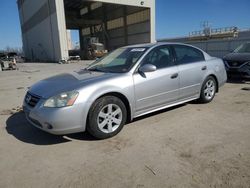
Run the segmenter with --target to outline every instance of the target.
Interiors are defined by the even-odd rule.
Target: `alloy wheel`
[[[205,85],[204,92],[205,97],[207,100],[211,100],[214,96],[215,92],[215,84],[213,80],[211,79],[209,79],[206,83]]]
[[[122,112],[121,108],[117,105],[115,104],[109,104],[105,106],[104,106],[99,113],[97,117],[97,120],[98,126],[100,130],[101,131],[105,133],[111,133],[117,130],[121,124],[122,122]]]

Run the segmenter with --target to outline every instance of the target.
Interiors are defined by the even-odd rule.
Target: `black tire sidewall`
[[[127,118],[127,112],[126,107],[122,101],[118,98],[114,96],[105,96],[95,101],[91,108],[90,109],[88,117],[87,127],[87,131],[93,136],[98,139],[104,139],[112,137],[116,135],[121,131],[123,127],[126,122]],[[115,131],[111,133],[105,133],[100,130],[98,126],[97,120],[99,112],[103,109],[104,105],[105,106],[109,104],[114,104],[118,106],[119,106],[122,111],[122,121],[118,129]]]
[[[207,77],[203,83],[201,90],[200,98],[200,102],[203,103],[208,103],[212,101],[214,99],[216,92],[218,86],[217,85],[215,78],[211,76],[210,76],[208,77]],[[213,97],[211,99],[207,99],[205,96],[205,91],[204,93],[206,85],[206,83],[210,80],[212,80],[214,83],[215,87],[215,91]]]

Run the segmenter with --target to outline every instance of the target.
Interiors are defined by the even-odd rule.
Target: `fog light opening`
[[[47,123],[45,123],[47,129],[51,130],[52,128],[53,130],[53,126],[51,124]]]

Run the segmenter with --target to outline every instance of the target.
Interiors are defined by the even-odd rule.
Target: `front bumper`
[[[58,135],[71,134],[71,133],[84,132],[86,127],[86,117],[82,117],[87,113],[84,113],[84,109],[83,106],[85,105],[76,104],[72,106],[68,107],[60,108],[49,108],[43,107],[44,99],[40,99],[40,100],[34,108],[29,105],[24,101],[23,104],[23,109],[25,113],[26,118],[30,124],[42,130],[52,134]]]
[[[250,63],[245,63],[245,64],[239,67],[231,67],[227,64],[225,64],[226,66],[226,70],[228,75],[233,75],[242,77],[246,78],[250,78]]]

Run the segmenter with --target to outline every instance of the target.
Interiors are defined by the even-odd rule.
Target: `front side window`
[[[136,63],[140,58],[147,50],[147,48],[139,47],[141,48],[120,48],[114,51],[103,58],[99,60],[98,60],[89,66],[87,69],[91,71],[107,72],[116,73],[124,73],[129,71]]]
[[[197,62],[206,60],[205,59],[203,53],[199,50],[195,48],[187,46],[177,45],[175,45],[174,48],[176,56],[176,60],[178,64],[185,64]]]
[[[174,65],[173,56],[171,50],[172,49],[168,46],[161,46],[163,47],[158,47],[154,49],[147,55],[143,61],[142,65],[149,64],[155,65],[157,69],[159,69],[173,66]]]

